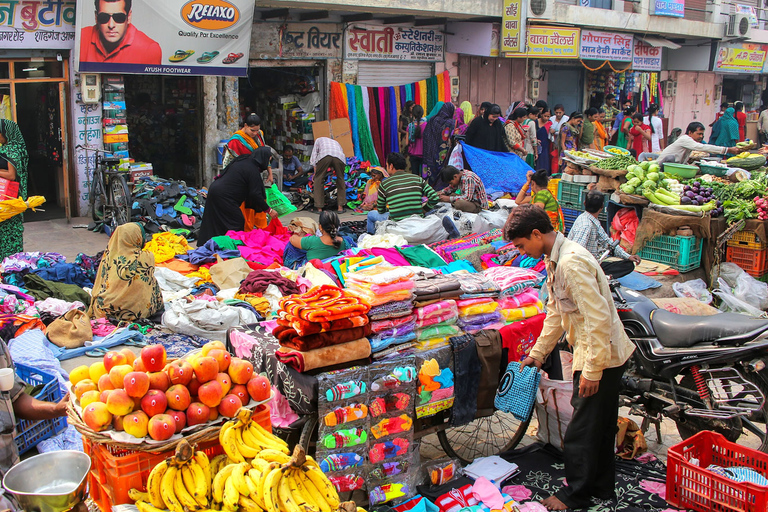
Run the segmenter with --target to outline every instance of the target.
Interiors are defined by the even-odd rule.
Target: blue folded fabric
[[[76,285],[82,288],[93,288],[93,283],[88,277],[82,268],[75,264],[71,263],[57,263],[50,267],[39,268],[32,272],[44,279],[50,281]]]
[[[653,278],[637,272],[631,272],[631,273],[618,279],[619,283],[624,287],[636,291],[641,291],[660,287],[663,285]]]
[[[201,265],[207,263],[212,263],[217,261],[216,257],[217,253],[223,260],[242,257],[239,250],[228,250],[222,249],[214,240],[210,240],[203,245],[203,246],[193,250],[188,251],[187,254],[177,256],[178,259],[186,261],[194,265]]]
[[[520,157],[513,153],[498,152],[488,151],[462,143],[463,153],[472,170],[480,177],[489,193],[499,191],[517,194],[526,181],[527,172],[533,170]]]

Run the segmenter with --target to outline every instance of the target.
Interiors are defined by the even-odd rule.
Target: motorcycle
[[[765,363],[768,352],[768,320],[751,318],[741,314],[721,313],[709,316],[687,316],[666,311],[641,294],[621,287],[618,281],[609,278],[609,284],[617,310],[625,331],[636,348],[622,380],[621,405],[630,407],[631,413],[643,418],[641,429],[646,432],[651,424],[655,424],[657,436],[660,442],[660,424],[664,416],[674,421],[682,438],[687,438],[702,430],[712,430],[720,433],[734,443],[747,430],[760,438],[760,451],[768,452],[768,402],[768,371]],[[600,261],[613,251],[610,247]]]

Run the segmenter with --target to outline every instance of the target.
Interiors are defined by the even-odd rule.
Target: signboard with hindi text
[[[636,71],[661,71],[662,51],[661,47],[655,47],[638,39],[639,40],[635,40],[633,54],[632,65],[632,69]]]
[[[525,25],[522,10],[526,8],[523,0],[504,0],[503,7],[503,13],[501,29],[501,53],[520,53],[525,51],[523,35],[525,32]]]
[[[436,62],[443,61],[445,41],[443,31],[426,27],[399,27],[366,25],[356,24],[347,29],[345,40],[345,58],[361,60],[382,60],[425,61]]]
[[[125,0],[77,0],[76,27],[76,60],[79,72],[126,74],[246,76],[254,9],[254,0],[132,0],[127,8]]]
[[[72,49],[75,44],[75,0],[0,0],[0,49]]]
[[[685,0],[651,0],[651,7],[652,11],[651,14],[659,16],[663,16],[683,18],[685,15]]]
[[[630,35],[589,30],[581,30],[581,38],[580,55],[581,59],[603,60],[607,60],[623,62],[631,62],[633,53],[633,41],[634,37]]]
[[[741,43],[719,43],[718,50],[713,67],[713,71],[737,73],[761,73],[765,62],[768,51],[768,45]]]
[[[525,54],[510,54],[506,56],[523,56],[539,58],[579,59],[580,41],[580,28],[560,27],[528,26],[527,31],[527,35],[526,50]]]
[[[280,34],[281,40],[279,52],[279,58],[320,59],[339,58],[341,54],[342,34],[337,24],[308,24],[290,23],[280,27]]]

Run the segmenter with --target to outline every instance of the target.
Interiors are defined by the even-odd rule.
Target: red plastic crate
[[[768,249],[758,250],[741,247],[728,246],[726,253],[726,261],[734,263],[744,270],[753,277],[759,278],[768,273]]]
[[[739,466],[752,468],[764,476],[768,477],[768,454],[763,453],[728,441],[720,434],[709,431],[703,431],[668,449],[667,474],[667,502],[674,507],[704,512],[765,512],[768,506],[768,487],[749,483],[740,483],[707,470],[707,467],[713,464],[723,467]],[[691,463],[691,459],[698,459],[698,465]]]

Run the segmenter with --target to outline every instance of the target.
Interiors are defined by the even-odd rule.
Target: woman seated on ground
[[[564,218],[561,209],[557,200],[548,189],[548,183],[549,179],[546,170],[542,169],[535,172],[530,170],[527,174],[527,180],[519,192],[516,201],[517,205],[531,203],[544,209],[550,218],[553,228],[557,231],[564,232]],[[531,192],[529,196],[528,192],[529,188]]]
[[[317,259],[322,260],[336,256],[342,251],[348,248],[347,242],[337,233],[340,227],[340,220],[336,212],[324,211],[320,214],[319,221],[319,230],[322,236],[309,236],[293,235],[290,239],[290,243],[294,248],[306,251],[306,259],[309,260]]]
[[[93,289],[89,315],[91,319],[108,317],[119,320],[130,321],[149,318],[163,310],[163,302],[160,289],[154,276],[155,266],[155,258],[153,253],[143,250],[145,233],[143,227],[137,223],[129,223],[118,227],[113,233],[98,269]]]

